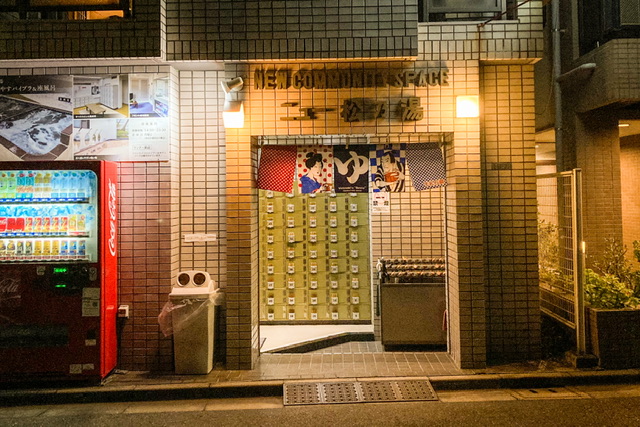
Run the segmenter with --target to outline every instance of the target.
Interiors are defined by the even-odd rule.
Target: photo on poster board
[[[300,193],[311,193],[332,192],[334,183],[333,174],[333,151],[331,146],[299,146],[297,154],[296,171],[297,185]]]
[[[75,119],[115,119],[128,117],[129,113],[129,107],[127,102],[128,84],[128,79],[127,75],[82,75],[73,77],[73,111]]]
[[[143,74],[133,74],[129,75],[129,88],[128,101],[130,117],[169,117],[169,75],[166,73],[145,73]]]
[[[73,139],[74,160],[147,161],[161,161],[169,159],[169,104],[166,97],[168,93],[168,73],[149,73],[149,74],[81,76],[74,76],[74,110]]]
[[[405,192],[406,154],[406,144],[392,144],[390,145],[379,145],[372,147],[370,153],[371,183],[373,192]]]
[[[128,135],[128,125],[129,119],[74,119],[73,138],[74,159],[78,160],[95,159],[106,160],[121,160],[125,151],[128,151],[129,140]]]
[[[335,167],[334,168],[335,193],[364,193],[368,192],[369,170],[369,147],[366,145],[354,145],[350,146],[334,146],[333,151]]]
[[[23,160],[45,160],[70,159],[72,154],[69,148],[72,129],[72,80],[70,76],[2,76],[0,80],[0,161]]]

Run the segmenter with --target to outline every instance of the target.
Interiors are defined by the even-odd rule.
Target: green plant
[[[626,256],[627,249],[618,239],[606,239],[607,245],[600,260],[593,263],[595,271],[588,268],[585,272],[585,299],[593,308],[620,308],[637,307],[640,303],[640,271],[635,269]],[[633,241],[633,256],[640,262],[640,241]]]
[[[640,299],[634,296],[634,291],[624,283],[615,275],[606,273],[602,275],[590,269],[585,269],[585,298],[591,307],[596,308],[608,309],[635,308],[640,304]]]

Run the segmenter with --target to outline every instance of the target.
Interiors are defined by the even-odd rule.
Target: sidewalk
[[[178,375],[171,373],[160,373],[116,371],[106,378],[101,385],[81,386],[77,384],[66,384],[53,387],[44,385],[33,388],[16,388],[0,391],[0,400],[3,406],[101,402],[168,400],[270,396],[282,396],[284,383],[295,381],[329,382],[334,381],[350,381],[370,379],[429,379],[435,391],[444,390],[495,389],[504,388],[548,388],[574,385],[640,383],[640,369],[617,370],[577,369],[557,362],[543,361],[496,366],[478,370],[458,370],[446,353],[371,353],[352,354],[332,353],[279,354],[262,354],[255,369],[246,371],[231,371],[216,368],[208,375]]]

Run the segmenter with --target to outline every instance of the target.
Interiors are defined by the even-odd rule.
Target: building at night
[[[390,344],[436,344],[461,368],[480,368],[493,364],[539,359],[541,339],[538,277],[534,65],[543,55],[543,1],[452,1],[330,0],[300,2],[135,0],[108,6],[117,12],[87,6],[82,13],[68,9],[0,7],[0,98],[35,100],[70,117],[50,150],[29,147],[1,130],[18,122],[0,110],[0,160],[110,160],[118,163],[118,305],[128,305],[129,317],[119,324],[118,369],[173,371],[173,337],[164,335],[158,321],[179,271],[207,271],[225,293],[216,317],[215,358],[227,369],[252,369],[265,347],[326,326],[336,334],[366,334]],[[592,86],[573,107],[605,113],[617,133],[619,119],[599,107],[633,99],[633,87],[615,89],[594,73]],[[582,53],[579,62],[601,54],[618,74],[636,72],[627,58],[634,46],[624,38]],[[391,284],[420,284],[429,280],[442,294],[403,294],[409,287],[392,289]],[[222,121],[230,113],[242,113],[240,124]],[[587,149],[573,161],[597,159]],[[388,272],[380,275],[376,266],[381,264]]]

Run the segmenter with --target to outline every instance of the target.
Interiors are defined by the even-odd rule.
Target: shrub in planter
[[[617,275],[605,273],[601,275],[588,268],[585,272],[585,299],[588,304],[587,311],[587,323],[592,353],[598,357],[600,366],[609,369],[616,369],[640,367],[640,300],[634,294],[634,290],[620,280]]]

